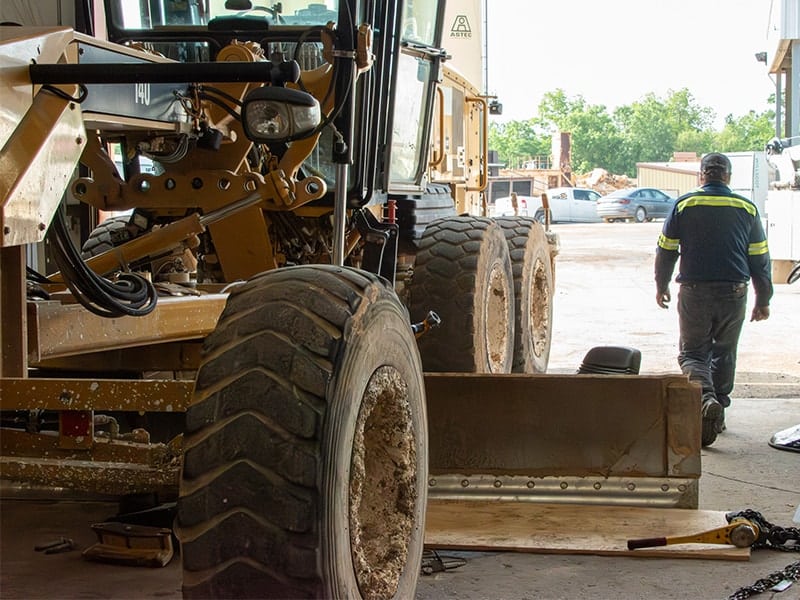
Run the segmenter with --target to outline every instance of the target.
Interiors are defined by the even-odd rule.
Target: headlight
[[[299,138],[313,131],[320,122],[320,107],[318,101],[308,93],[288,88],[275,86],[266,86],[254,90],[245,98],[242,109],[244,132],[250,140],[257,142],[266,142],[287,141]]]

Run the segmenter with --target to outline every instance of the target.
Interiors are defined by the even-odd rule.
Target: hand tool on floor
[[[70,538],[60,537],[59,539],[35,546],[34,550],[38,552],[42,552],[45,554],[52,554],[70,551],[76,548],[74,541]]]
[[[760,532],[758,525],[751,521],[743,518],[736,518],[731,521],[729,525],[711,530],[690,535],[682,536],[648,538],[627,540],[627,546],[629,550],[678,544],[696,543],[705,544],[716,544],[731,545],[741,548],[749,547],[757,540]]]
[[[423,553],[421,572],[424,575],[430,575],[436,572],[441,572],[452,569],[457,568],[466,564],[466,560],[458,557],[439,555],[436,550],[425,549]]]

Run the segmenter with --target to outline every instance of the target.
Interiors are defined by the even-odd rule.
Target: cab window
[[[584,201],[595,202],[600,196],[600,194],[592,190],[574,190],[574,199]]]
[[[438,45],[439,41],[436,38],[436,31],[437,15],[439,8],[440,0],[407,0],[403,10],[403,27],[402,36],[404,40],[424,44],[430,46]]]

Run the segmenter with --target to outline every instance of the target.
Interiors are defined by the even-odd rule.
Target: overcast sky
[[[611,111],[615,106],[631,104],[651,91],[663,99],[670,90],[688,89],[699,104],[711,107],[716,113],[715,127],[720,128],[726,115],[742,116],[752,109],[761,112],[772,107],[767,98],[775,90],[766,65],[755,60],[754,53],[768,50],[766,38],[771,0],[485,0],[488,8],[488,93],[498,95],[504,111],[500,121],[532,118],[544,93],[561,87],[570,98],[581,94],[589,104],[604,104]]]

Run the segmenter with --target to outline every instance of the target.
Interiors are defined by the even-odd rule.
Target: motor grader
[[[699,471],[699,393],[681,377],[635,376],[622,367],[583,375],[545,375],[551,340],[556,237],[530,218],[487,219],[482,194],[487,182],[487,98],[447,62],[443,1],[281,3],[265,7],[237,1],[105,1],[104,6],[76,3],[84,28],[0,26],[3,108],[0,118],[0,185],[2,237],[0,252],[2,480],[120,497],[145,492],[176,499],[185,597],[410,597],[416,582],[425,537],[424,513],[428,497],[696,506]]]

